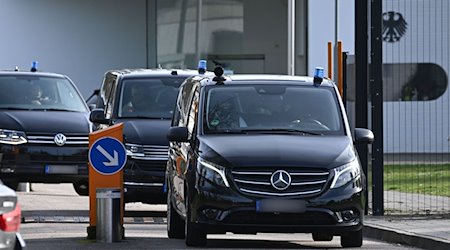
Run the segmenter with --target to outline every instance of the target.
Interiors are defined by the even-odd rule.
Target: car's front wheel
[[[362,229],[361,229],[357,231],[344,234],[341,237],[341,246],[344,247],[361,247],[363,243],[363,234]]]
[[[81,196],[89,196],[89,186],[87,181],[80,181],[73,183],[73,186],[77,194]]]
[[[191,222],[191,208],[189,200],[187,196],[187,194],[185,199],[186,205],[186,210],[185,231],[185,238],[186,236],[185,242],[187,246],[197,246],[199,247],[206,246],[207,240],[207,235],[203,228],[199,225],[198,225],[193,222]]]

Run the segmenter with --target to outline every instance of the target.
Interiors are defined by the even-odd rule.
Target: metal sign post
[[[110,189],[115,189],[120,190],[120,231],[121,229],[120,239],[124,236],[123,219],[124,214],[123,185],[123,172],[122,170],[126,162],[126,150],[122,143],[123,139],[123,123],[119,123],[108,128],[93,132],[89,136],[89,197],[90,219],[90,224],[87,229],[88,239],[97,239],[97,211],[97,190]]]

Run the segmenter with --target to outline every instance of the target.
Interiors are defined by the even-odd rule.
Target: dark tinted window
[[[65,78],[38,76],[0,76],[0,108],[37,110],[48,109],[58,109],[62,110],[86,112],[87,110],[84,101],[72,83]]]
[[[178,93],[178,90],[184,78],[177,78],[174,77],[170,78],[161,78],[145,79],[141,78],[137,79],[127,79],[123,80],[119,101],[118,117],[126,118],[140,117],[155,118],[164,118],[171,119]]]
[[[342,116],[335,93],[333,88],[329,87],[295,86],[292,85],[268,84],[262,85],[249,85],[217,86],[212,87],[206,92],[205,113],[204,119],[205,121],[204,132],[216,132],[235,130],[264,130],[268,129],[279,130],[297,130],[315,132],[323,134],[343,134]]]

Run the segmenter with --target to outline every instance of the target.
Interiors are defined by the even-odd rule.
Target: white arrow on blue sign
[[[124,145],[120,141],[115,138],[111,137],[104,137],[95,141],[89,150],[89,154],[88,155],[90,164],[95,170],[101,174],[106,175],[110,175],[114,174],[118,172],[125,166],[126,160],[126,151]]]

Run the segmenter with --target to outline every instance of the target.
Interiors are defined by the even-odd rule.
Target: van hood
[[[89,112],[78,112],[56,111],[26,111],[4,111],[0,112],[0,129],[6,129],[22,131],[26,133],[53,133],[57,132],[70,133],[82,133],[89,134],[93,129],[89,120]]]
[[[200,154],[206,160],[221,164],[230,164],[235,167],[240,166],[240,167],[285,166],[297,166],[325,168],[330,169],[349,162],[356,159],[356,152],[354,148],[352,140],[347,136],[311,136],[307,135],[303,136],[295,135],[262,135],[213,135],[199,136],[200,144]]]
[[[124,123],[124,128],[123,132],[125,140],[125,143],[129,143],[145,145],[168,145],[168,140],[166,136],[168,131],[170,127],[171,120],[167,119],[156,119],[128,120],[125,119],[121,120],[117,120]]]

